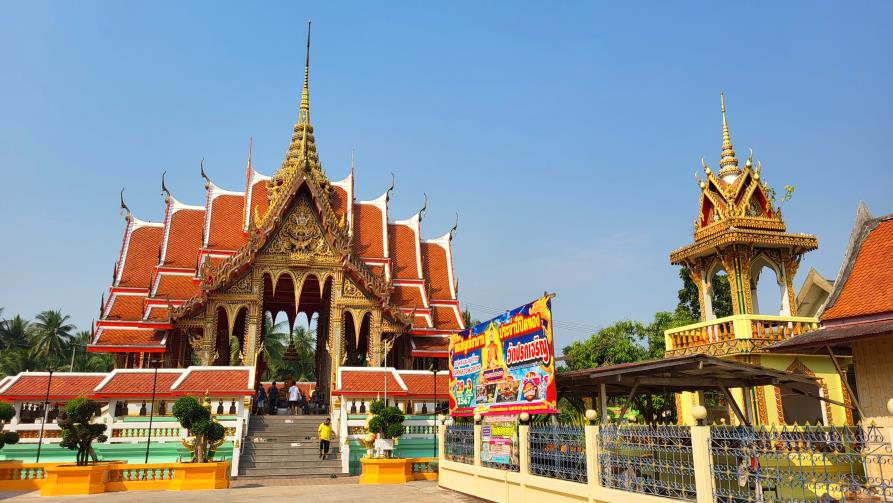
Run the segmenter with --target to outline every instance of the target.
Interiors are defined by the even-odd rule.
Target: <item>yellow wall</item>
[[[753,363],[776,370],[787,370],[796,358],[824,384],[828,398],[839,402],[846,403],[843,383],[829,357],[823,355],[797,356],[760,354],[752,355]],[[866,365],[884,368],[883,372],[874,369],[867,372],[872,376],[871,383],[865,383],[869,389],[887,389],[886,394],[888,398],[880,399],[873,410],[886,414],[886,400],[893,396],[893,370],[890,366],[884,367],[880,361],[893,362],[893,345],[885,349],[888,353],[876,352],[872,354],[874,359],[866,362]],[[773,386],[763,386],[761,390],[765,420],[766,424],[781,424],[778,412],[781,396],[778,389]],[[677,401],[679,424],[693,425],[695,422],[691,414],[691,407],[698,403],[697,394],[683,391]],[[827,425],[848,425],[852,415],[847,415],[847,409],[838,405],[822,403],[823,415],[827,416]],[[742,413],[746,413],[741,389],[732,389],[731,392],[739,406]],[[755,400],[754,415],[757,423],[762,423],[759,403]],[[838,357],[839,364],[845,368],[850,359]],[[738,424],[737,418],[730,412],[731,424]],[[857,366],[856,375],[858,380],[861,371]],[[760,392],[755,390],[756,398],[760,400]],[[862,386],[861,382],[857,387],[861,390]],[[887,419],[893,424],[893,418]]]
[[[893,397],[893,341],[887,338],[881,338],[853,344],[853,357],[855,364],[856,391],[867,422],[873,421],[878,425],[893,426],[893,418],[887,410],[886,404],[889,399]]]

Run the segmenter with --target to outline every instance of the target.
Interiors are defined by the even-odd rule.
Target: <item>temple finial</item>
[[[124,189],[125,188],[122,188],[120,194],[120,206],[121,210],[125,212],[126,216],[125,218],[129,221],[131,218],[132,213],[128,206],[126,204],[123,197]]]
[[[418,213],[420,223],[421,222],[427,210],[428,198],[427,193],[423,193],[424,195],[424,202],[422,208],[421,208]]]
[[[310,124],[309,115],[309,65],[310,43],[310,38],[311,20],[308,19],[307,38],[305,60],[305,72],[300,105],[299,123],[304,124]]]
[[[165,198],[165,202],[169,201],[171,195],[166,185],[165,179],[166,175],[166,170],[164,170],[162,175],[161,186],[161,193]]]
[[[720,177],[729,181],[733,179],[741,173],[735,153],[732,146],[726,116],[724,100],[724,93],[721,91],[721,101],[722,129],[723,139],[719,175]]]
[[[201,177],[205,180],[205,188],[208,189],[212,183],[210,179],[203,169],[203,165],[204,159],[203,157],[200,163],[200,173]]]
[[[248,169],[251,169],[252,157],[252,155],[253,137],[249,137],[248,159]]]
[[[355,167],[356,155],[355,148],[352,148],[351,157],[351,167],[350,171],[353,175],[355,171]]]
[[[287,155],[286,159],[296,160],[300,159],[304,162],[310,162],[312,166],[319,163],[313,136],[313,128],[310,123],[309,102],[309,65],[310,43],[310,34],[311,22],[308,20],[304,81],[301,96],[298,119],[294,127],[291,143]]]

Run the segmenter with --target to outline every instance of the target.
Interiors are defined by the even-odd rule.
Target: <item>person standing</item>
[[[288,397],[289,407],[292,415],[298,415],[299,395],[299,389],[296,382],[292,382],[294,383],[289,387],[288,392]]]
[[[326,417],[323,423],[319,424],[318,433],[320,444],[320,459],[324,460],[327,459],[330,447],[331,438],[333,431],[330,424],[330,418]]]
[[[257,386],[255,397],[255,415],[264,415],[264,411],[266,404],[266,393],[262,383],[259,382]]]
[[[274,415],[277,413],[278,406],[279,392],[275,381],[273,381],[269,389],[268,395],[269,405],[269,414]]]

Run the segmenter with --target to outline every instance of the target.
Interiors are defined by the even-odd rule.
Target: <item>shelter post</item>
[[[691,438],[693,471],[695,475],[695,483],[697,503],[713,503],[712,470],[710,463],[710,426],[691,426]]]
[[[599,388],[599,403],[601,414],[601,424],[604,425],[608,424],[607,400],[607,396],[606,387],[605,383],[600,383]]]

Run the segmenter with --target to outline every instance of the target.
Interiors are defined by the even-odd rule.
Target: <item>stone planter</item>
[[[83,466],[64,464],[46,467],[46,480],[40,490],[41,496],[55,496],[85,494],[93,494],[105,492],[109,473],[110,463],[98,463],[93,465]]]
[[[169,489],[178,491],[193,490],[222,489],[228,488],[230,484],[229,473],[230,461],[222,461],[220,462],[196,463],[182,463],[177,465],[173,480],[171,482]]]
[[[360,461],[362,468],[359,484],[402,484],[414,480],[414,476],[412,470],[412,460],[408,459],[386,459],[362,458]]]

